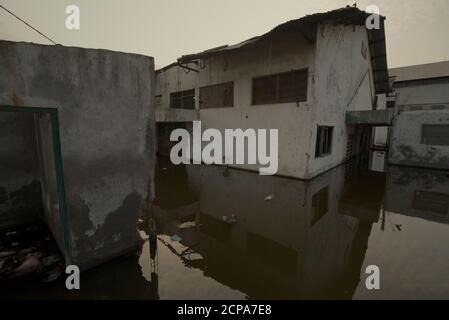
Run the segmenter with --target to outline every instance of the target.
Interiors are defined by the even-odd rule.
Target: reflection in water
[[[79,298],[186,299],[299,298],[379,299],[414,298],[449,298],[449,259],[447,254],[449,247],[449,177],[448,172],[390,167],[385,174],[372,158],[367,165],[370,171],[351,164],[339,167],[311,181],[302,181],[280,177],[260,176],[256,173],[215,166],[174,166],[160,158],[156,180],[156,198],[153,206],[145,208],[139,227],[144,243],[139,254],[120,259],[83,273],[81,291],[66,291],[63,280],[50,286],[8,292],[8,297],[35,298]],[[381,274],[381,290],[367,290],[365,286],[366,268],[369,264],[379,266]]]
[[[251,298],[351,298],[360,278],[360,272],[372,223],[378,220],[383,194],[384,174],[371,172],[352,172],[351,167],[341,166],[309,182],[286,178],[261,176],[250,172],[215,166],[201,166],[173,167],[168,163],[161,163],[156,182],[158,186],[154,211],[160,242],[174,253],[187,268],[195,268],[202,271],[204,277],[208,277]],[[199,290],[197,282],[188,283],[191,290]],[[179,228],[187,224],[191,228]],[[200,298],[215,297],[204,295]]]
[[[381,283],[381,290],[367,291],[360,282],[353,298],[388,299],[449,299],[449,275],[447,271],[449,267],[449,220],[448,216],[449,176],[448,172],[424,169],[397,167],[388,168],[384,207],[381,216],[380,226],[373,227],[365,260],[364,265],[375,264],[379,266],[382,272]]]

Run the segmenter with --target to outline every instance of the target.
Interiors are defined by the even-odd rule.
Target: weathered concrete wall
[[[41,213],[41,190],[39,182],[39,169],[37,163],[37,154],[35,134],[35,123],[33,114],[29,114],[13,112],[0,112],[0,228],[4,228],[33,221],[39,217]]]
[[[404,111],[395,117],[392,133],[391,143],[389,157],[389,163],[399,165],[403,165],[444,169],[449,169],[449,145],[431,145],[422,143],[422,125],[427,124],[442,124],[449,125],[449,110],[433,111],[425,110],[427,111]]]
[[[71,248],[65,248],[67,261],[86,269],[137,246],[139,242],[136,229],[136,223],[142,203],[154,193],[153,176],[155,158],[154,143],[155,121],[153,104],[154,94],[153,85],[154,61],[151,57],[109,51],[56,46],[49,46],[1,41],[0,46],[0,104],[37,107],[54,107],[58,110],[68,218],[68,230],[70,234]]]
[[[372,104],[375,94],[371,63],[370,52],[367,48],[365,58],[362,53],[362,47],[368,48],[368,38],[365,26],[322,24],[319,28],[317,35],[315,69],[313,93],[313,114],[312,121],[313,125],[310,137],[311,142],[309,151],[310,157],[308,164],[308,176],[313,177],[345,161],[349,134],[354,134],[354,139],[358,139],[355,131],[345,124],[346,111],[358,111],[369,110],[373,108]],[[333,134],[332,153],[324,157],[315,158],[315,145],[317,130],[317,125],[334,127]],[[353,146],[357,145],[359,141],[353,141]]]

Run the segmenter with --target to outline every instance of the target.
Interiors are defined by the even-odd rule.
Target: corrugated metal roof
[[[417,80],[446,77],[449,77],[449,61],[444,61],[442,62],[431,63],[425,64],[417,65],[395,68],[390,69],[389,72],[390,76],[393,77],[395,82],[400,82]]]
[[[226,45],[211,49],[195,54],[184,55],[178,59],[178,63],[182,64],[224,53],[250,47],[260,41],[274,34],[290,29],[295,29],[302,33],[305,38],[312,42],[316,42],[317,27],[319,23],[328,22],[332,22],[344,24],[364,25],[366,20],[371,14],[354,7],[348,6],[336,10],[304,16],[304,17],[286,22],[277,26],[270,31],[260,36],[254,37],[234,45]],[[385,17],[381,16],[381,28],[378,30],[368,30],[369,44],[371,55],[376,93],[384,93],[390,90],[388,75],[385,38],[384,23]]]

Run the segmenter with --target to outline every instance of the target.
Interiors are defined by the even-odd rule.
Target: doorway
[[[4,105],[0,105],[0,120],[5,124],[2,128],[2,143],[0,155],[0,164],[2,173],[0,177],[0,185],[4,194],[3,212],[19,204],[17,197],[12,199],[11,195],[21,183],[20,179],[27,182],[26,187],[30,180],[40,191],[40,203],[42,210],[41,216],[52,233],[65,259],[66,263],[70,263],[71,244],[68,223],[62,159],[58,113],[56,108],[23,107]],[[30,208],[36,207],[36,192],[32,193],[33,197],[28,191],[20,199],[24,205]],[[9,216],[8,219],[16,219],[18,216]],[[1,210],[0,215],[4,215]]]

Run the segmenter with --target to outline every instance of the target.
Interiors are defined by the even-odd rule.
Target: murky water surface
[[[140,254],[116,260],[82,274],[81,290],[75,293],[66,291],[61,281],[49,287],[31,289],[20,293],[20,297],[39,298],[206,299],[287,298],[374,299],[449,298],[449,174],[443,171],[390,167],[384,173],[383,155],[375,152],[366,168],[356,164],[341,166],[311,181],[302,181],[279,177],[260,176],[256,173],[215,166],[174,166],[160,158],[157,173],[157,194],[152,212],[143,217],[139,223],[140,233],[145,240]],[[380,290],[368,290],[365,285],[366,267],[374,264],[380,268]]]

